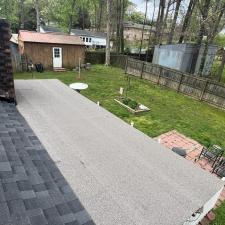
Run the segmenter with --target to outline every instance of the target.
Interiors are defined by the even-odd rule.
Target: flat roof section
[[[18,104],[17,108],[27,121],[49,153],[52,159],[56,162],[59,169],[97,225],[166,225],[183,224],[197,210],[202,206],[223,187],[224,183],[217,178],[159,144],[149,137],[126,123],[101,107],[69,88],[58,80],[16,80],[15,84]]]

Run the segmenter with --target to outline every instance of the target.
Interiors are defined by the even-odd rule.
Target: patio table
[[[77,92],[81,92],[79,91],[84,90],[88,88],[88,84],[84,83],[73,83],[69,85],[70,88],[77,91]]]

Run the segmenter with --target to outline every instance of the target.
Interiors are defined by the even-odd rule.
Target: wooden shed
[[[29,31],[19,31],[19,46],[20,54],[24,57],[22,57],[27,63],[31,60],[33,64],[42,63],[45,69],[55,69],[55,70],[63,68],[67,68],[71,69],[76,67],[79,63],[79,58],[81,59],[81,63],[85,62],[84,61],[85,53],[85,46],[82,40],[78,36],[74,36],[68,35],[48,33],[46,34]]]

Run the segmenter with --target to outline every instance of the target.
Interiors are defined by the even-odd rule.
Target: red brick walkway
[[[191,161],[195,163],[201,167],[201,168],[210,172],[212,171],[212,165],[208,160],[204,159],[202,159],[198,160],[198,156],[199,156],[203,147],[203,146],[196,141],[190,138],[189,138],[173,129],[172,131],[163,134],[155,138],[157,141],[169,149],[171,149],[174,147],[179,147],[186,150],[187,154],[186,159]],[[208,225],[215,217],[214,213],[213,212],[209,212],[205,218],[200,222],[200,225]],[[225,201],[225,187],[220,197],[215,206],[214,209],[221,205],[222,202]]]

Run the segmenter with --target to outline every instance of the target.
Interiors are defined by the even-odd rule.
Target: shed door
[[[57,47],[53,47],[53,67],[55,68],[59,67],[60,69],[62,66],[62,48]]]

